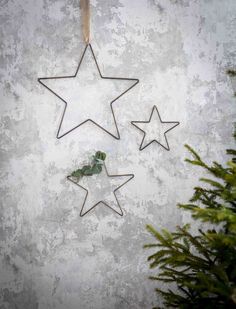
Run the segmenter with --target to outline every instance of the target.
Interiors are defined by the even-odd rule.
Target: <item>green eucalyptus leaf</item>
[[[101,151],[97,151],[92,157],[92,165],[85,165],[80,169],[75,170],[77,171],[72,172],[71,176],[75,177],[80,178],[84,176],[92,176],[92,175],[101,173],[102,169],[102,167],[106,158],[106,154],[105,153]]]

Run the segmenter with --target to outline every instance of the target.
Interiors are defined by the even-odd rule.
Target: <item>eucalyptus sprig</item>
[[[97,151],[92,157],[92,163],[89,165],[84,165],[83,167],[72,172],[71,176],[75,177],[79,179],[80,179],[84,176],[92,176],[92,175],[101,173],[102,169],[102,167],[106,158],[106,153],[99,151]]]
[[[236,75],[236,70],[229,69],[228,71],[227,69],[227,74],[231,77],[235,77]]]

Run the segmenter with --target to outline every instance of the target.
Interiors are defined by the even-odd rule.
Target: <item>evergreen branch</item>
[[[147,226],[148,231],[157,239],[155,244],[146,245],[145,248],[152,248],[156,247],[158,251],[153,253],[148,259],[151,268],[158,267],[158,275],[150,278],[154,280],[167,283],[175,283],[178,291],[169,289],[167,292],[162,289],[156,289],[157,293],[163,297],[165,308],[173,307],[182,309],[217,308],[221,309],[228,308],[236,308],[236,150],[232,149],[227,149],[227,154],[234,156],[225,167],[215,161],[209,166],[200,157],[190,146],[186,145],[186,147],[193,156],[193,160],[185,159],[189,163],[200,166],[211,174],[215,178],[201,178],[200,180],[207,184],[208,188],[203,188],[200,186],[194,188],[194,194],[188,204],[177,204],[181,208],[190,211],[193,218],[204,223],[213,224],[214,228],[203,231],[200,228],[198,233],[192,234],[190,230],[190,225],[186,225],[182,227],[177,227],[175,231],[171,233],[166,230],[157,231],[150,225]]]
[[[216,181],[214,181],[210,179],[204,178],[200,178],[200,181],[210,184],[212,186],[217,188],[221,190],[224,190],[224,186],[218,182]]]

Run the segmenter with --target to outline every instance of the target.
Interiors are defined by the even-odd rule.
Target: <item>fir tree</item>
[[[175,283],[177,287],[166,290],[158,288],[156,290],[158,294],[162,296],[165,308],[175,307],[176,308],[200,308],[204,309],[223,308],[236,308],[236,150],[232,149],[225,150],[230,157],[230,159],[225,166],[215,162],[210,165],[204,162],[198,154],[190,147],[186,145],[194,159],[186,159],[186,161],[207,171],[211,177],[207,178],[201,178],[200,181],[205,185],[194,188],[194,194],[188,204],[179,204],[178,207],[185,210],[190,211],[193,218],[200,221],[205,229],[199,229],[197,233],[193,235],[190,228],[190,225],[178,226],[175,232],[171,232],[164,230],[158,232],[150,225],[147,226],[148,231],[155,237],[157,243],[145,245],[146,248],[157,248],[157,251],[148,258],[151,268],[158,268],[156,276],[150,277],[151,279],[170,284]],[[210,229],[209,226],[215,227]]]

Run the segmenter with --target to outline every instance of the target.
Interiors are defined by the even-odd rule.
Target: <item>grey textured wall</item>
[[[225,74],[226,68],[236,66],[235,16],[236,12],[236,0],[140,0],[136,1],[120,0],[91,0],[92,44],[102,71],[106,76],[123,76],[140,78],[140,83],[113,105],[122,139],[118,141],[92,125],[86,125],[57,141],[55,136],[64,105],[37,82],[37,77],[73,74],[84,47],[82,38],[78,0],[1,0],[0,25],[0,64],[0,106],[1,112],[0,133],[1,161],[0,188],[1,192],[0,239],[0,309],[7,309],[91,309],[106,309],[149,308],[160,301],[153,292],[155,285],[146,278],[151,274],[146,261],[149,252],[142,250],[143,244],[152,240],[145,230],[145,224],[150,223],[159,228],[174,229],[175,225],[189,221],[189,216],[176,208],[176,203],[187,201],[191,194],[191,187],[196,184],[199,171],[183,163],[187,153],[183,146],[187,142],[198,150],[205,159],[224,161],[224,149],[234,143],[231,137],[235,115],[233,92],[229,78]],[[122,218],[101,205],[83,218],[79,217],[84,194],[65,179],[66,175],[86,160],[97,149],[108,152],[107,167],[110,173],[134,173],[135,177],[118,194],[124,214]],[[169,134],[170,153],[157,145],[152,145],[142,152],[138,151],[141,135],[139,131],[130,125],[130,121],[147,118],[154,103],[158,106],[163,120],[176,120],[182,123]]]

